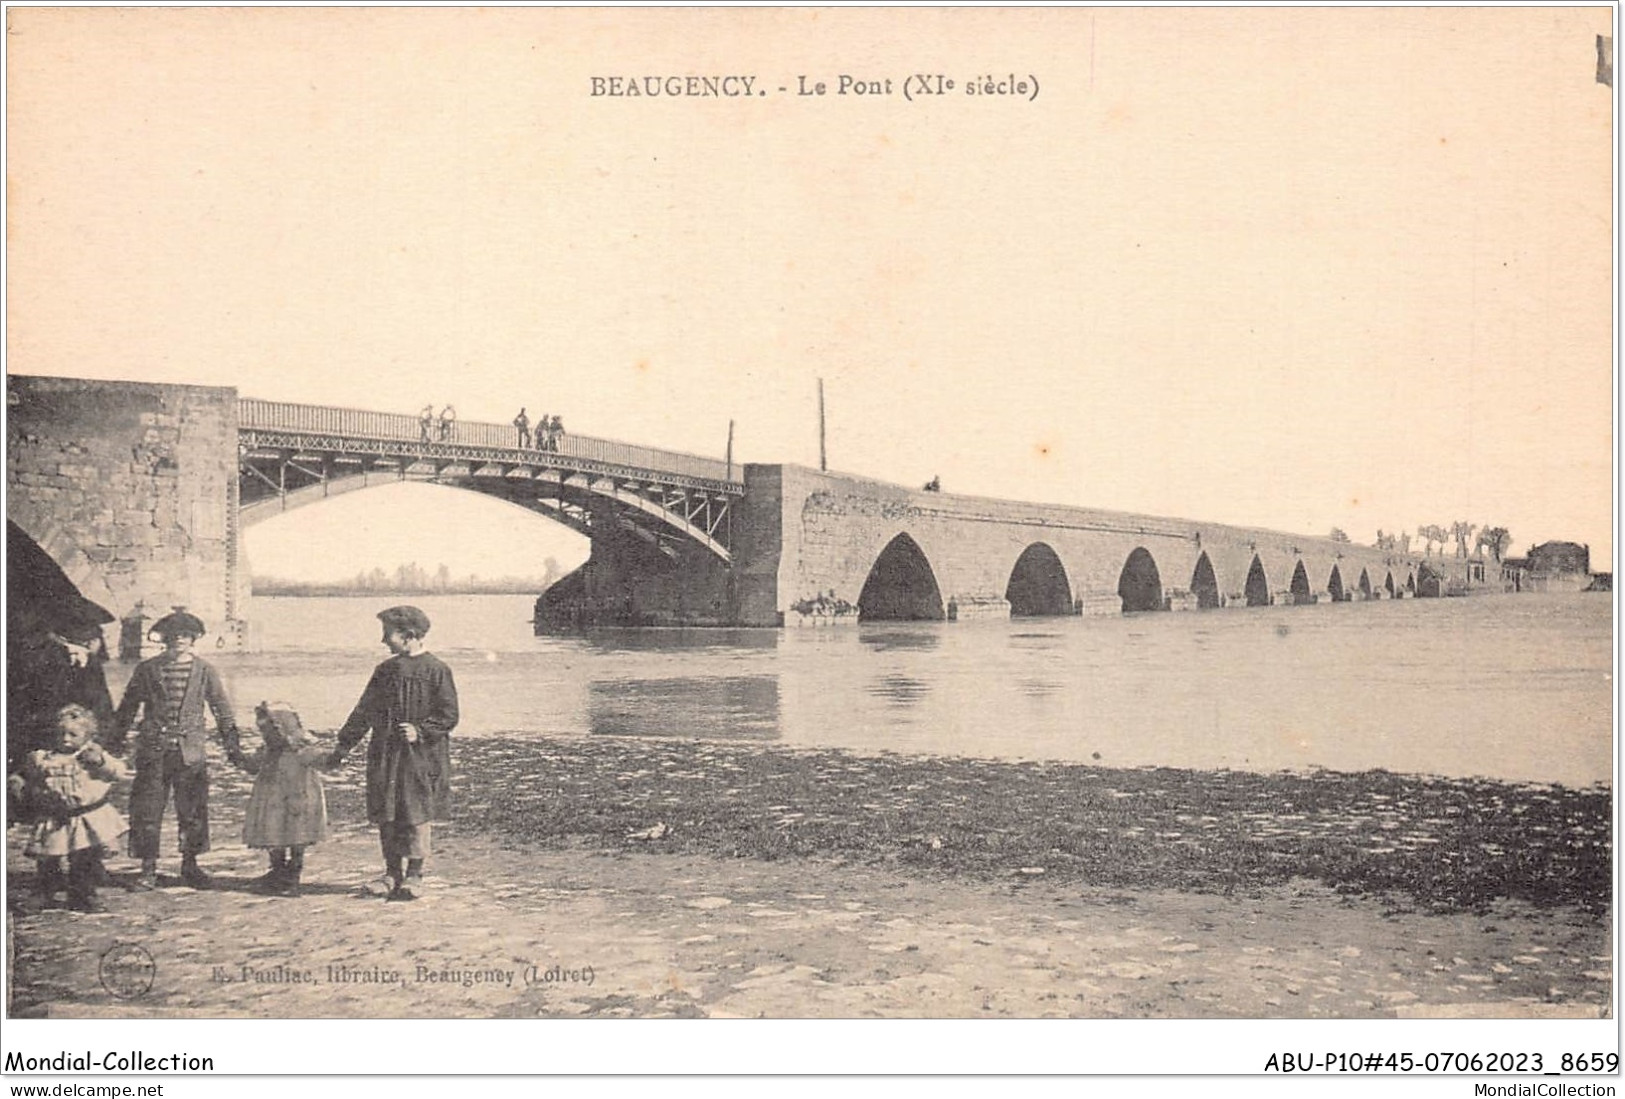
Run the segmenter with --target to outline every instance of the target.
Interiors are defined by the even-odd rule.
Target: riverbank
[[[360,823],[359,771],[349,767],[328,785],[336,836],[310,853],[305,897],[264,898],[247,891],[262,857],[237,845],[247,776],[221,772],[215,787],[218,890],[104,891],[107,915],[12,911],[12,1011],[20,1015],[338,1017],[571,1015],[837,1017],[1301,1017],[1598,1015],[1610,1001],[1609,792],[1375,775],[1259,775],[1100,768],[790,750],[710,742],[598,737],[535,741],[467,740],[456,745],[455,820],[438,828],[432,867],[441,883],[423,902],[396,905],[353,893],[377,868],[375,838]],[[131,1000],[112,996],[97,975],[98,943],[143,942],[155,958],[153,989]],[[12,829],[8,887],[24,901],[33,875]]]
[[[643,833],[658,850],[736,858],[827,857],[924,876],[995,881],[1016,875],[1118,887],[1233,893],[1307,876],[1338,892],[1432,913],[1479,910],[1499,899],[1602,912],[1611,896],[1611,793],[1605,789],[1364,773],[1262,774],[1168,768],[1118,769],[1070,764],[781,749],[714,741],[597,737],[528,742],[473,740],[460,744],[459,820],[478,830],[548,846],[618,846]]]

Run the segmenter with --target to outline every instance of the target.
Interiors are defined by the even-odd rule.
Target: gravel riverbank
[[[22,829],[9,833],[11,1003],[14,1014],[64,1016],[437,1017],[539,1015],[858,1017],[1298,1017],[1599,1015],[1611,1001],[1610,792],[1389,775],[1204,773],[791,750],[733,743],[605,737],[544,740],[466,739],[455,745],[454,820],[438,828],[431,868],[441,881],[426,900],[405,906],[357,896],[354,888],[376,873],[376,840],[363,823],[357,766],[329,780],[334,839],[311,850],[304,897],[262,898],[247,889],[263,857],[237,845],[248,778],[218,767],[214,793],[218,889],[201,894],[174,884],[149,895],[104,889],[108,913],[88,917],[31,905],[32,863],[20,857]],[[144,944],[156,962],[152,990],[131,998],[112,996],[96,970],[101,952],[129,941]],[[358,973],[397,974],[387,986],[348,979]],[[128,881],[134,866],[115,859],[114,881]]]
[[[1393,775],[1388,772],[1281,774],[1154,769],[1122,770],[1077,765],[776,749],[721,742],[599,738],[536,742],[481,740],[460,744],[459,819],[480,831],[546,845],[644,845],[663,851],[763,859],[828,856],[925,875],[987,880],[1018,874],[1097,885],[1229,893],[1300,878],[1316,879],[1340,893],[1382,898],[1393,906],[1439,912],[1478,910],[1500,898],[1603,913],[1611,895],[1611,791]]]

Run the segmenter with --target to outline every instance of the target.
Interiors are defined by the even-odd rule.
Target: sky
[[[1458,519],[1510,528],[1514,550],[1559,537],[1590,544],[1599,570],[1612,552],[1612,89],[1597,82],[1595,35],[1609,32],[1609,9],[427,10],[281,9],[10,9],[8,68],[8,354],[13,373],[235,386],[244,396],[402,412],[452,402],[463,419],[507,423],[519,408],[562,415],[570,431],[720,457],[733,420],[737,461],[818,464],[817,380],[824,379],[830,468],[910,485],[938,476],[945,490],[1324,534],[1336,526],[1356,539]],[[354,567],[354,523],[394,523],[375,564],[446,561],[454,572],[519,573],[580,543],[545,521],[449,491],[435,505],[451,560],[391,500],[367,492],[286,516],[249,533],[256,569],[297,556]],[[594,96],[613,77],[751,76],[752,96]],[[967,95],[965,86],[1011,77],[1037,84],[1037,95]],[[943,96],[920,95],[912,73],[956,82]],[[837,94],[844,74],[879,94]]]

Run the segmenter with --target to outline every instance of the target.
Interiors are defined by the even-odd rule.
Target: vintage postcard
[[[546,1064],[496,1025],[438,1032],[377,1063],[311,1049],[303,1072],[1010,1071],[1406,1077],[1617,1073],[1614,871],[1614,11],[1611,7],[734,9],[7,8],[7,768],[5,1073],[171,1076],[295,1071],[275,1048],[201,1020],[394,1020],[552,1020]],[[916,1028],[882,1041],[861,1020],[1072,1020],[1078,1038],[989,1047]],[[797,1029],[672,1023],[631,1053],[608,1020],[847,1020],[838,1056]],[[128,1021],[183,1021],[125,1040]]]

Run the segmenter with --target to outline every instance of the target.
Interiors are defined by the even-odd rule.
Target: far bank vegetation
[[[398,565],[392,571],[376,566],[347,579],[327,581],[256,575],[251,579],[254,594],[265,596],[316,597],[362,595],[515,594],[537,595],[563,576],[563,571],[555,559],[547,557],[542,575],[483,577],[476,574],[453,576],[448,565],[441,563],[432,573],[415,562]]]

